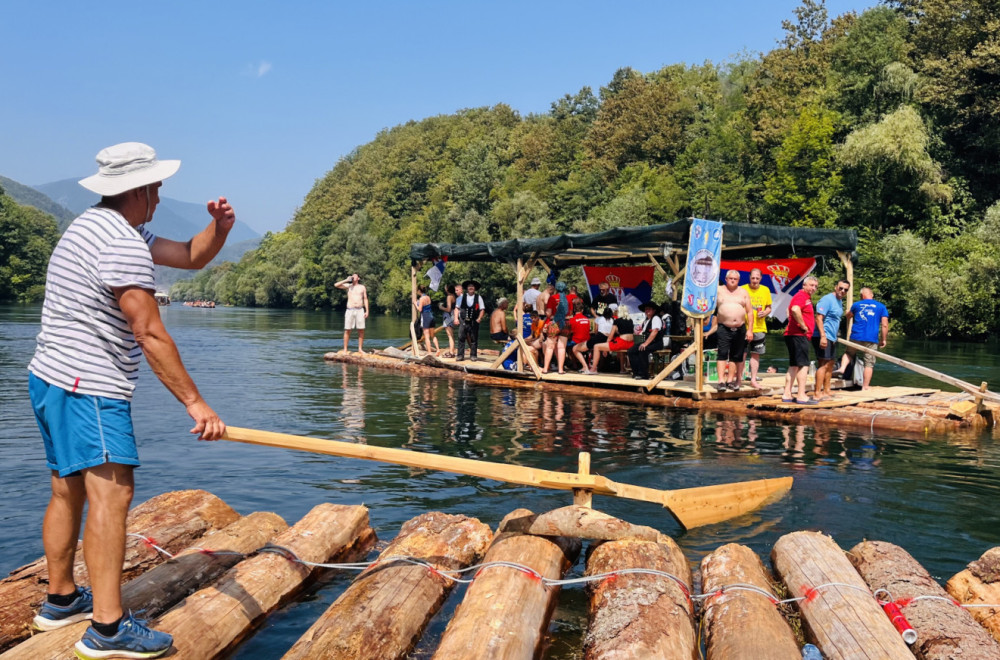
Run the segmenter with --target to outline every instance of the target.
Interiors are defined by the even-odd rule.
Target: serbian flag
[[[584,265],[583,272],[592,301],[599,295],[599,282],[607,282],[610,286],[610,292],[616,296],[620,305],[627,305],[634,314],[638,311],[638,306],[651,300],[654,271],[654,266],[593,267]]]
[[[767,286],[772,292],[772,316],[783,322],[787,320],[789,302],[794,294],[800,290],[805,279],[815,268],[817,261],[813,258],[791,258],[787,259],[770,259],[751,261],[722,260],[719,276],[719,284],[724,286],[726,274],[730,269],[740,272],[740,285],[748,284],[751,270],[758,267],[762,275],[761,286]]]
[[[431,290],[438,291],[443,275],[445,268],[445,263],[448,257],[441,257],[443,258],[433,260],[432,265],[426,273],[426,275],[430,281]]]

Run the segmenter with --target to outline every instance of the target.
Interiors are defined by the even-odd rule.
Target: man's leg
[[[739,362],[733,363],[735,366],[735,372],[734,377],[730,380],[739,386],[742,382],[743,378],[744,367],[745,361],[741,359]]]
[[[51,497],[43,522],[43,543],[47,564],[49,584],[47,593],[55,595],[68,595],[74,593],[76,587],[73,575],[73,569],[83,509],[86,498],[83,477],[79,475],[60,478],[54,470],[51,479]]]
[[[359,329],[358,332],[359,349],[358,352],[363,354],[363,345],[365,330],[363,329]]]
[[[862,390],[869,390],[874,368],[871,366],[866,365],[864,368],[863,383]]]
[[[94,597],[93,621],[109,625],[122,617],[120,584],[125,548],[126,518],[133,494],[133,466],[105,463],[83,471],[83,480],[90,505],[84,536],[84,554]]]
[[[809,368],[807,367],[799,367],[796,376],[796,381],[798,386],[797,393],[797,400],[800,402],[809,400],[809,397],[806,391]]]
[[[468,326],[464,322],[459,325],[458,337],[457,360],[464,360],[465,346],[468,334]]]
[[[350,330],[345,329],[344,333],[342,353],[348,353],[348,347],[350,334]]]
[[[831,375],[833,370],[833,361],[829,359],[820,359],[815,376],[815,395],[818,399],[821,396],[832,396],[830,388]]]
[[[789,366],[785,376],[785,386],[783,394],[783,399],[792,399],[792,384],[796,381],[799,370],[800,372],[800,367],[796,366]]]
[[[761,384],[758,379],[758,375],[760,362],[760,354],[751,352],[749,357],[751,377],[750,382],[752,386],[757,387]]]
[[[475,360],[478,355],[478,346],[479,324],[478,322],[472,322],[470,325],[470,330],[468,339],[470,352],[470,359]]]

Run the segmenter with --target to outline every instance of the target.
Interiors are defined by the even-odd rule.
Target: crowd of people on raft
[[[522,297],[522,335],[526,348],[543,373],[565,373],[568,367],[590,375],[609,368],[608,356],[616,355],[620,373],[630,367],[633,379],[648,380],[652,356],[659,351],[674,355],[692,341],[678,303],[644,303],[635,310],[620,302],[607,282],[600,282],[597,295],[586,303],[577,290],[561,281],[547,284],[543,290],[540,278],[534,278]],[[855,349],[847,349],[835,373],[836,340],[842,321],[853,320],[850,340],[872,350],[884,346],[888,335],[888,311],[868,287],[861,288],[861,298],[845,311],[843,301],[850,287],[843,279],[814,305],[812,299],[819,285],[816,277],[808,277],[790,302],[784,338],[789,358],[782,401],[810,406],[832,396],[831,381],[836,372],[843,373],[855,356]],[[749,387],[761,389],[759,374],[761,358],[766,352],[767,319],[772,313],[772,297],[759,269],[752,269],[748,284],[739,285],[740,273],[731,269],[719,287],[715,314],[703,320],[705,348],[717,350],[718,391],[739,391],[744,385],[744,362],[749,359]],[[444,322],[435,328],[435,306],[426,287],[419,284],[412,301],[418,317],[414,324],[415,337],[423,343],[428,354],[462,361],[478,357],[479,326],[488,313],[478,281],[470,280],[446,286],[444,300],[436,304]],[[515,339],[507,318],[510,301],[501,296],[489,314],[489,338],[507,347]],[[873,354],[863,352],[863,389],[869,389],[875,360]],[[810,345],[818,361],[813,396],[807,395],[806,382],[811,362]],[[443,352],[436,336],[442,328],[448,336],[448,350]],[[642,321],[633,321],[634,310],[643,313]]]

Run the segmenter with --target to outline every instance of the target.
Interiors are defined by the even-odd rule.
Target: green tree
[[[58,240],[57,226],[53,217],[34,208],[17,204],[13,199],[0,192],[0,302],[30,302],[41,300],[44,295],[44,285],[48,259]]]
[[[837,215],[833,202],[841,188],[841,178],[835,163],[833,137],[838,114],[818,106],[805,109],[783,142],[776,157],[776,173],[766,180],[764,198],[768,206],[768,217],[777,223],[797,226],[832,227],[836,225]]]

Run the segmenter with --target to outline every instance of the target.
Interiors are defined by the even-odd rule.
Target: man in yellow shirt
[[[765,354],[766,318],[770,315],[772,308],[772,298],[770,288],[761,285],[762,275],[761,269],[755,268],[750,272],[750,283],[744,286],[750,297],[751,305],[754,312],[752,323],[753,337],[748,346],[748,351],[750,355],[750,385],[755,388],[760,388],[761,384],[758,379],[758,373],[761,355]]]

